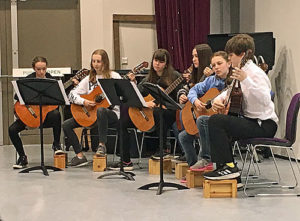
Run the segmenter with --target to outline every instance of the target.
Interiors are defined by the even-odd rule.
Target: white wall
[[[82,67],[89,67],[90,58],[91,54],[95,49],[102,48],[108,52],[110,59],[111,67],[114,68],[113,49],[113,27],[112,14],[131,14],[150,15],[154,15],[154,0],[80,0],[81,16],[81,27]],[[143,60],[149,61],[153,52],[157,47],[156,38],[156,31],[154,26],[148,25],[138,25],[122,24],[120,27],[121,57],[128,57],[128,65],[121,68],[129,69]]]
[[[300,57],[300,40],[299,42],[300,30],[298,27],[300,2],[297,0],[279,1],[267,0],[262,1],[257,0],[255,3],[255,31],[258,32],[272,31],[276,40],[276,51],[275,64],[272,71],[270,71],[270,78],[272,83],[272,87],[275,89],[276,97],[276,103],[275,103],[277,112],[280,118],[280,126],[278,132],[278,136],[283,136],[285,129],[285,122],[286,112],[291,98],[295,93],[300,92],[300,66],[298,64]],[[298,159],[300,158],[300,136],[299,138],[300,123],[298,123],[298,138],[296,141],[295,147]],[[298,122],[300,122],[299,118]]]

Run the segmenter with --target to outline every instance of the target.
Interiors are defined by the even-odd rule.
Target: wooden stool
[[[203,178],[203,176],[204,172],[197,171],[187,170],[186,177],[186,182],[187,180],[186,184],[188,188],[203,187],[204,176]],[[207,172],[206,170],[205,172]]]
[[[160,173],[160,160],[157,160],[149,159],[149,174],[155,175],[159,175]],[[172,173],[172,164],[170,159],[164,159],[163,162],[163,173]]]
[[[61,154],[55,154],[54,157],[54,167],[61,168],[59,169],[64,169],[68,166],[67,165],[68,160],[67,153],[63,153]]]
[[[184,177],[186,176],[187,171],[189,168],[188,164],[186,163],[177,163],[175,166],[175,177],[180,180]]]
[[[205,179],[204,181],[203,194],[204,198],[222,198],[227,197],[232,198],[236,198],[237,194],[237,181],[236,179],[226,180],[217,180],[219,181],[209,180]]]
[[[94,155],[93,158],[93,171],[96,172],[101,172],[105,170],[107,166],[107,158],[106,154],[105,156],[100,156]]]

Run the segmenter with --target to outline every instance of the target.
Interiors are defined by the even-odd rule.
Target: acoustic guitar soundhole
[[[95,100],[96,103],[100,103],[105,99],[100,95],[96,95],[94,100]]]

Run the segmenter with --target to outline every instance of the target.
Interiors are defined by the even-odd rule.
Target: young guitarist
[[[117,73],[110,70],[109,65],[109,59],[106,51],[102,49],[98,49],[93,52],[91,58],[91,68],[88,76],[81,81],[80,82],[77,87],[72,90],[69,95],[70,102],[74,103],[78,105],[82,105],[88,109],[94,108],[96,106],[96,102],[81,97],[80,95],[90,94],[98,85],[98,79],[109,78],[121,79],[121,76]],[[106,154],[107,131],[109,127],[117,128],[120,114],[120,106],[113,106],[108,108],[100,107],[96,110],[97,114],[97,121],[90,127],[94,128],[98,125],[99,145],[96,154],[100,156]],[[63,122],[63,129],[65,134],[68,138],[71,145],[72,145],[76,155],[70,162],[70,166],[77,166],[77,167],[86,165],[88,163],[87,159],[82,152],[82,148],[76,135],[73,129],[82,126],[75,121],[74,117],[73,117]]]
[[[211,147],[211,155],[212,161],[216,163],[217,169],[204,175],[205,178],[214,180],[231,179],[236,178],[240,176],[240,172],[233,158],[231,142],[231,138],[238,139],[244,139],[258,137],[273,137],[276,132],[278,119],[274,110],[274,105],[271,99],[270,90],[271,92],[271,85],[269,79],[262,69],[255,65],[251,59],[255,51],[255,47],[253,38],[246,34],[238,34],[230,39],[226,44],[225,49],[229,55],[230,60],[234,69],[231,78],[240,81],[241,87],[243,93],[242,110],[242,116],[233,116],[221,114],[217,114],[210,117],[208,124]],[[212,107],[215,112],[222,112],[226,105],[226,91],[214,100]],[[239,64],[244,63],[244,59],[248,60],[241,69]],[[249,57],[245,56],[250,53]]]
[[[19,132],[20,132],[26,129],[26,125],[18,118],[9,128],[9,136],[19,156],[17,163],[12,168],[17,169],[25,168],[28,163],[27,157],[24,150],[22,142],[19,136]],[[53,133],[54,139],[52,148],[56,154],[63,152],[60,145],[61,121],[61,116],[58,110],[56,108],[54,111],[48,112],[45,119],[43,123],[43,128],[48,128],[53,127]],[[25,78],[54,78],[50,74],[46,72],[48,63],[45,57],[36,56],[32,62],[32,66],[35,72],[34,72]],[[17,96],[14,97],[17,99]]]
[[[213,53],[211,47],[207,44],[198,44],[193,48],[192,53],[192,69],[191,73],[187,72],[182,74],[184,75],[183,76],[186,80],[185,85],[184,83],[183,88],[178,91],[178,97],[179,101],[181,104],[185,104],[188,100],[187,95],[190,89],[191,88],[196,84],[202,81],[207,77],[211,75],[213,72],[210,67],[209,69],[210,63],[210,59]],[[179,131],[176,123],[175,122],[172,126],[172,127],[174,134],[178,140]],[[176,159],[176,161],[184,162],[186,161],[186,157],[183,155]],[[182,149],[180,142],[179,145]]]
[[[193,143],[197,136],[188,134],[186,130],[183,130],[179,135],[179,141],[184,151],[188,164],[192,170],[198,170],[203,171],[212,167],[212,164],[210,158],[210,148],[208,132],[207,123],[209,116],[204,115],[197,117],[196,124],[199,132],[198,132],[200,139],[200,148],[198,158]],[[195,109],[199,111],[206,110],[206,104],[198,99],[204,95],[211,89],[217,88],[220,92],[225,87],[225,83],[227,75],[229,72],[230,64],[228,61],[228,57],[226,52],[220,51],[213,54],[211,60],[211,64],[215,75],[211,75],[204,80],[204,81],[197,84],[192,88],[190,90],[188,96],[189,101],[193,104]]]
[[[174,69],[171,62],[171,58],[169,52],[164,49],[159,49],[154,52],[152,59],[150,69],[148,75],[139,83],[138,87],[144,97],[148,95],[149,91],[144,87],[144,83],[149,82],[155,84],[157,84],[164,89],[169,88],[167,87],[173,83],[176,79],[180,77],[180,74],[176,71]],[[172,126],[176,119],[176,111],[167,109],[163,109],[163,134],[164,140],[163,139],[164,148],[166,145],[166,137],[168,129]],[[159,108],[158,110],[157,105],[154,101],[146,102],[149,108],[153,109],[153,112],[155,124],[155,131],[159,136]],[[168,95],[176,101],[178,92],[182,88],[182,84],[180,84]],[[154,154],[153,158],[159,158],[159,151]]]

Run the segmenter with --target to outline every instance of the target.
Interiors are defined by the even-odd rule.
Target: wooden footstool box
[[[55,154],[54,157],[54,167],[61,168],[59,169],[64,169],[68,166],[67,165],[68,160],[67,153],[62,153],[60,154]]]
[[[160,160],[157,160],[149,159],[149,174],[155,175],[159,175],[160,173]],[[164,159],[163,162],[163,173],[172,173],[172,166],[171,159]]]
[[[236,198],[237,194],[237,181],[236,179],[228,180],[220,180],[216,181],[210,180],[205,179],[204,181],[203,194],[204,198],[226,198],[224,197],[231,198]]]
[[[187,163],[176,163],[175,168],[175,176],[176,178],[181,180],[182,178],[186,176],[187,171],[189,168],[189,167]]]
[[[100,156],[94,155],[93,158],[93,171],[96,172],[101,172],[106,170],[107,164],[107,158],[106,154],[105,156]]]
[[[204,178],[203,175],[205,172],[209,172],[207,171],[202,171],[204,172],[197,171],[187,170],[186,177],[186,182],[187,180],[186,184],[188,188],[203,187]]]

